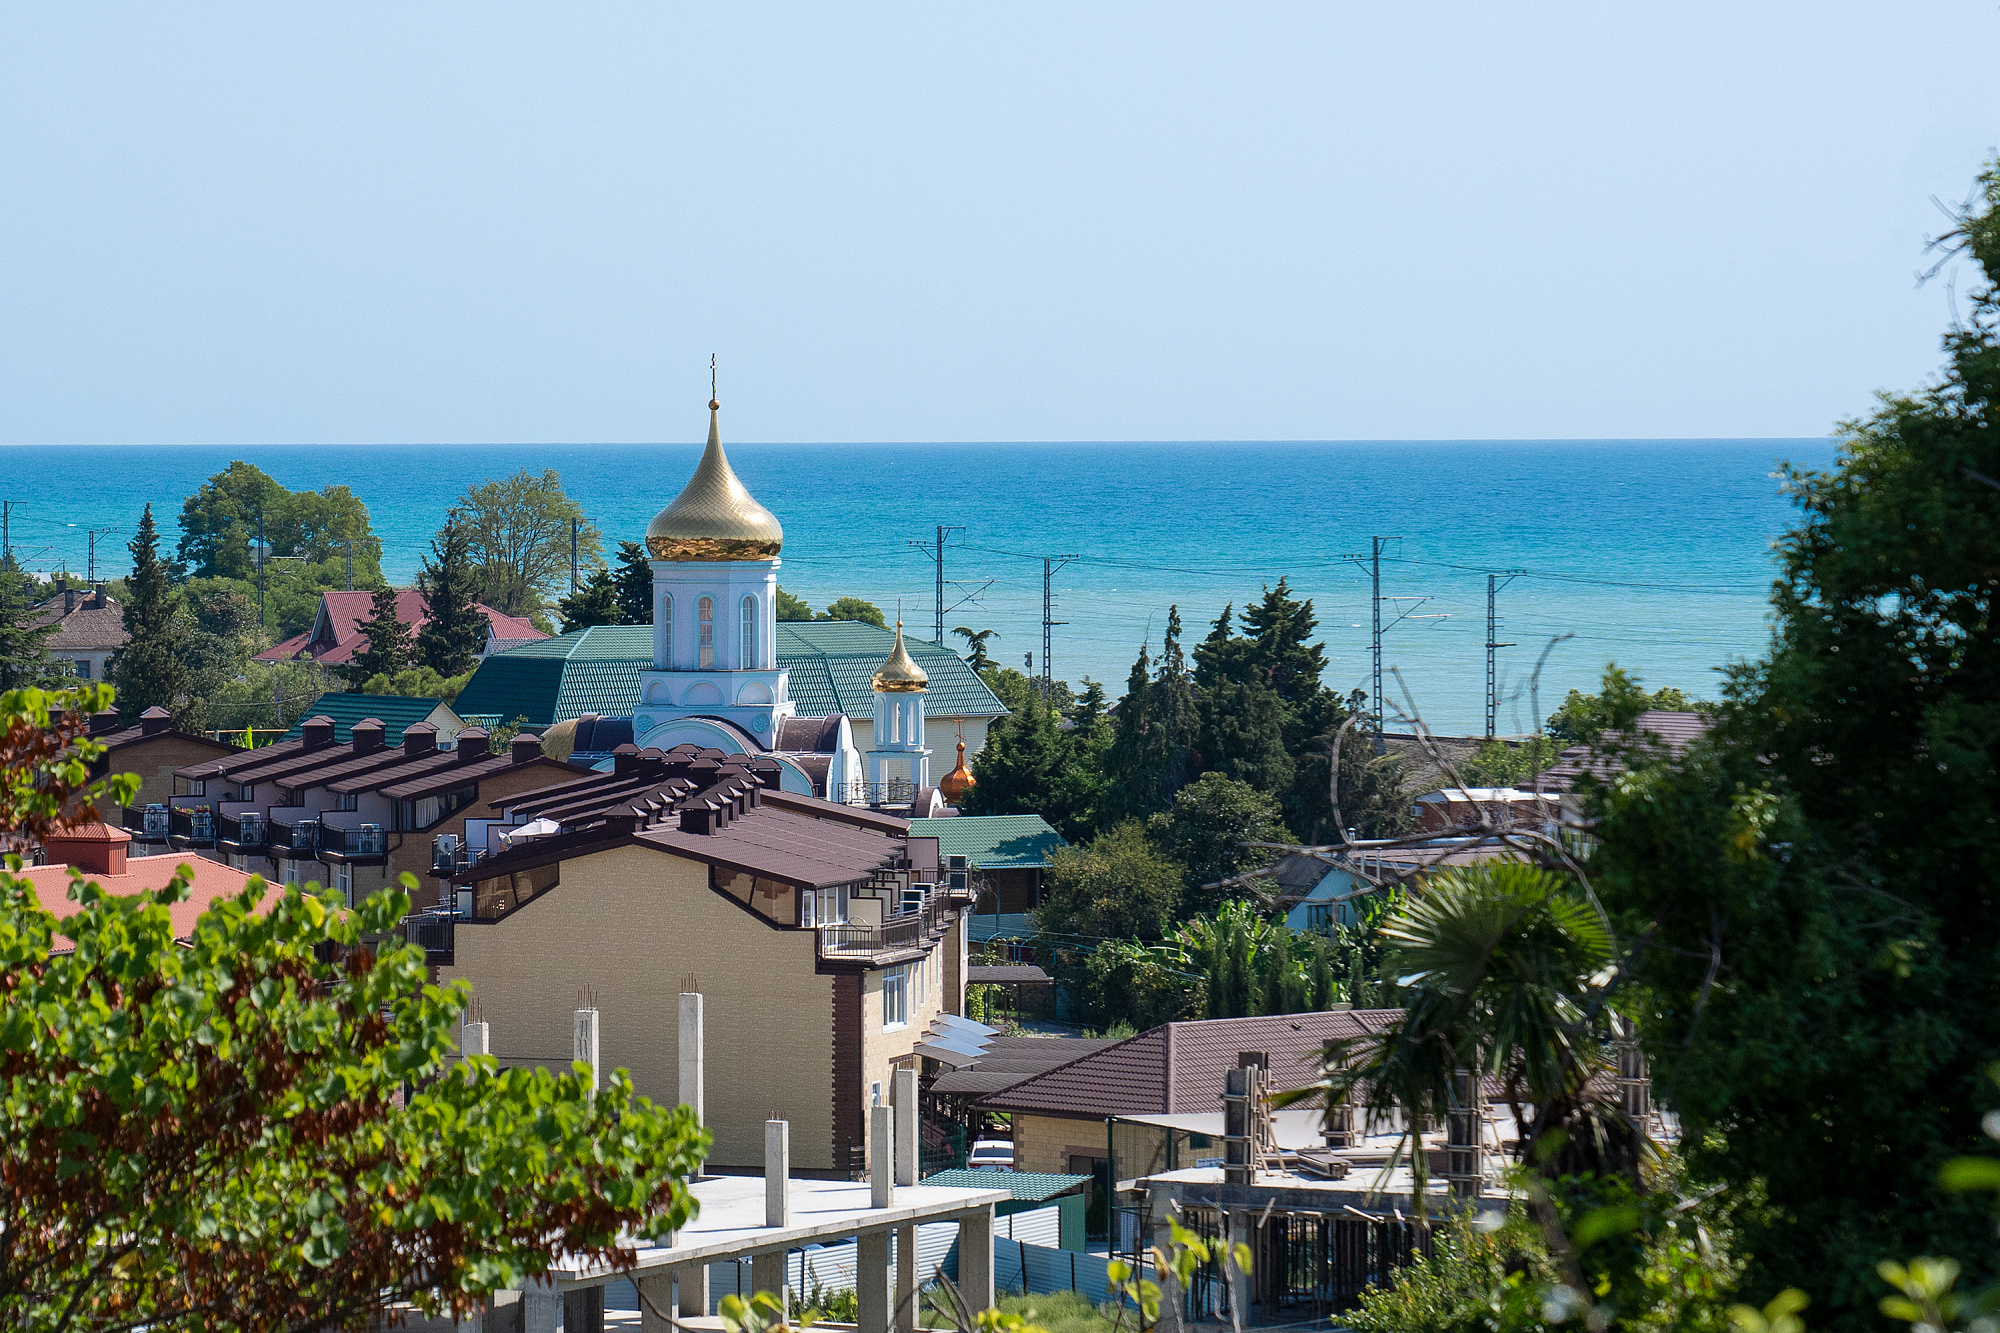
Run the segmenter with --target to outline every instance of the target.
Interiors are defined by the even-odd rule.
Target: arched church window
[[[673,647],[673,599],[671,594],[662,594],[656,615],[661,626],[662,662],[664,669],[672,670],[674,666]]]
[[[753,595],[743,597],[741,608],[741,654],[739,666],[743,669],[753,669],[759,666],[757,636],[757,600]]]
[[[702,596],[698,603],[698,668],[704,670],[712,669],[714,665],[714,603],[710,596]]]

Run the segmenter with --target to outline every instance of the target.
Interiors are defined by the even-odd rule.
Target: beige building
[[[458,875],[462,907],[444,980],[466,980],[490,1030],[491,1052],[504,1063],[567,1066],[578,999],[588,997],[601,1013],[601,1064],[629,1069],[639,1092],[670,1104],[679,1098],[679,994],[696,989],[705,997],[705,1096],[714,1170],[761,1169],[765,1119],[788,1118],[797,1173],[841,1178],[866,1168],[865,1108],[888,1095],[894,1069],[918,1066],[940,1015],[962,1012],[967,896],[940,882],[936,839],[910,838],[905,820],[782,790],[775,760],[683,746],[664,753],[627,746],[616,755],[613,770],[505,804],[508,849]]]

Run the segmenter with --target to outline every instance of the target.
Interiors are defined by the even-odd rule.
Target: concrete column
[[[563,1294],[564,1333],[604,1333],[604,1287],[594,1287],[573,1289]]]
[[[563,1308],[563,1299],[554,1287],[530,1281],[524,1288],[521,1297],[522,1316],[521,1333],[557,1333]]]
[[[463,1024],[461,1032],[461,1053],[466,1056],[490,1054],[490,1024],[484,1021]]]
[[[917,1105],[917,1071],[912,1068],[900,1068],[894,1071],[892,1081],[892,1105],[895,1111],[895,1151],[894,1180],[898,1186],[914,1186],[918,1183],[921,1120]]]
[[[753,1290],[759,1292],[769,1292],[778,1298],[789,1312],[790,1294],[787,1288],[788,1276],[787,1253],[783,1251],[752,1255],[751,1274]]]
[[[857,1312],[857,1333],[888,1333],[891,1317],[889,1263],[890,1238],[886,1229],[861,1233],[857,1238],[856,1270]]]
[[[672,1274],[668,1272],[657,1272],[649,1275],[636,1278],[635,1283],[640,1294],[640,1333],[672,1333],[669,1318],[673,1312],[674,1299]],[[657,1315],[652,1307],[657,1307]]]
[[[1252,1275],[1247,1275],[1227,1256],[1224,1265],[1226,1275],[1233,1322],[1239,1328],[1251,1324]],[[1228,1254],[1233,1254],[1235,1244],[1250,1246],[1253,1239],[1250,1214],[1240,1211],[1225,1212],[1224,1232],[1229,1248]]]
[[[1151,1333],[1182,1333],[1182,1293],[1176,1277],[1169,1271],[1156,1271],[1151,1276],[1160,1288],[1160,1313]],[[1153,1217],[1153,1245],[1164,1254],[1169,1254],[1172,1240],[1171,1216],[1163,1209]]]
[[[678,1311],[682,1317],[707,1317],[710,1313],[709,1269],[706,1262],[696,1262],[676,1270]]]
[[[680,1102],[693,1108],[698,1122],[705,1124],[704,1089],[704,1031],[703,996],[697,992],[683,992],[679,998],[678,1056],[679,1064],[679,1082],[678,1093]]]
[[[586,1087],[593,1096],[600,1086],[600,1036],[599,1011],[595,1008],[578,1008],[574,1015],[573,1038],[574,1061],[587,1064]],[[574,1329],[566,1333],[575,1333]]]
[[[895,1256],[895,1325],[899,1333],[915,1333],[919,1311],[917,1291],[920,1276],[917,1270],[917,1228],[915,1223],[897,1227],[894,1234]]]
[[[870,1109],[869,1164],[872,1208],[881,1209],[891,1207],[894,1196],[894,1133],[895,1111],[889,1106],[876,1105]]]
[[[789,1226],[789,1201],[788,1188],[789,1166],[789,1122],[781,1119],[767,1120],[765,1141],[766,1217],[765,1225],[770,1228]]]
[[[959,1216],[958,1261],[958,1288],[969,1310],[975,1314],[993,1306],[995,1301],[994,1255],[993,1251],[994,1215],[992,1204]]]

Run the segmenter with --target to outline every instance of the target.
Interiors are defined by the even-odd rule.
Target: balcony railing
[[[215,841],[215,817],[212,811],[205,807],[175,808],[170,813],[169,832],[171,837],[181,839],[189,846],[212,846]]]
[[[222,815],[218,819],[220,840],[246,848],[264,846],[269,832],[269,826],[264,814],[255,812],[246,812],[236,815]]]
[[[434,876],[447,877],[468,870],[490,855],[488,848],[472,847],[464,843],[455,835],[439,835],[433,839],[433,858],[431,872]]]
[[[142,808],[126,807],[123,811],[123,827],[137,836],[138,840],[149,842],[167,842],[171,825],[169,806],[159,803],[152,803]]]
[[[424,949],[428,962],[448,966],[453,962],[455,951],[455,920],[449,912],[426,912],[405,917],[402,921],[402,934],[407,943]]]
[[[950,910],[935,898],[924,904],[921,910],[889,917],[879,925],[841,923],[819,927],[819,951],[822,957],[860,960],[903,950],[926,948],[950,926]]]
[[[849,804],[867,804],[873,806],[898,805],[907,806],[914,801],[916,788],[914,783],[906,779],[894,779],[883,783],[854,781],[840,785],[837,800]]]
[[[381,824],[363,824],[353,829],[325,827],[322,832],[321,847],[323,851],[352,857],[365,856],[382,856],[386,854],[386,832]]]
[[[320,847],[321,824],[315,819],[300,819],[290,824],[273,821],[269,826],[266,845],[279,854],[297,858],[315,857]]]

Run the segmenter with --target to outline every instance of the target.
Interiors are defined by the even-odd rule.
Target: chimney
[[[163,707],[156,705],[145,710],[140,717],[140,728],[143,735],[155,735],[169,730],[172,724],[172,715]]]
[[[462,763],[467,763],[488,757],[491,752],[488,732],[480,727],[468,727],[461,731],[455,739],[455,749],[458,760]]]
[[[408,757],[419,757],[436,752],[436,726],[427,722],[419,722],[410,725],[405,729],[402,749]]]
[[[380,719],[371,717],[354,724],[350,732],[353,754],[358,755],[370,753],[385,748],[385,725]]]
[[[333,744],[335,739],[335,722],[331,717],[321,714],[307,719],[302,726],[304,748],[308,750],[318,749]]]
[[[116,730],[119,724],[120,714],[115,707],[91,715],[89,722],[89,735],[100,735]]]
[[[679,810],[679,826],[681,831],[705,835],[714,832],[718,826],[717,812],[711,804],[690,802]]]
[[[523,733],[515,736],[510,742],[509,751],[510,761],[514,764],[523,764],[542,757],[543,753],[539,737],[531,734]]]
[[[87,875],[123,875],[128,872],[127,857],[131,835],[122,829],[114,828],[101,822],[94,822],[50,833],[43,842],[48,864],[66,864],[75,867]]]
[[[636,771],[639,766],[640,753],[636,745],[629,742],[617,746],[613,751],[614,775],[628,775]]]
[[[76,590],[65,585],[64,592],[64,614],[68,615],[76,609]]]

